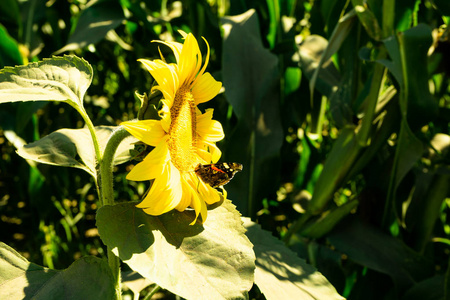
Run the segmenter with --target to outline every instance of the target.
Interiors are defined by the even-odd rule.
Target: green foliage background
[[[136,59],[159,57],[158,45],[150,40],[180,40],[179,29],[194,33],[204,53],[207,49],[200,36],[205,37],[212,49],[208,72],[224,83],[225,91],[201,108],[214,108],[214,118],[223,123],[226,139],[218,144],[223,152],[222,160],[244,163],[244,170],[226,187],[233,202],[241,212],[284,241],[299,255],[321,271],[343,296],[352,299],[441,299],[450,297],[448,287],[450,242],[449,195],[450,42],[449,37],[450,8],[445,0],[387,1],[332,0],[300,1],[146,1],[120,0],[80,1],[4,0],[0,2],[0,67],[19,65],[64,53],[73,53],[89,62],[94,68],[94,79],[85,99],[85,107],[95,125],[114,125],[136,118],[140,103],[133,93],[149,92],[153,81]],[[96,195],[94,180],[81,170],[42,165],[24,160],[14,152],[21,145],[35,141],[61,128],[81,128],[85,122],[67,105],[44,102],[2,104],[0,108],[0,239],[37,264],[59,269],[67,268],[75,259],[88,254],[104,257],[105,251],[95,226]],[[118,201],[140,200],[147,187],[145,183],[130,182],[124,179],[133,162],[116,167],[115,191]],[[161,46],[162,54],[171,60],[169,48]],[[264,299],[255,287],[251,297]]]

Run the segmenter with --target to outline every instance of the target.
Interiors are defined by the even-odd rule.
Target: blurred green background
[[[449,127],[450,109],[450,6],[447,0],[383,0],[237,1],[101,0],[97,1],[29,0],[1,0],[0,5],[0,67],[19,65],[57,55],[74,54],[87,60],[94,67],[94,79],[85,99],[85,107],[95,125],[114,125],[136,118],[140,103],[134,93],[149,93],[154,80],[136,59],[159,59],[158,46],[168,60],[174,59],[169,48],[149,41],[156,40],[182,40],[177,30],[193,33],[198,39],[202,53],[206,53],[205,37],[212,50],[207,71],[224,84],[224,90],[213,100],[202,105],[201,109],[214,108],[214,118],[222,123],[227,138],[217,144],[223,152],[221,161],[241,162],[245,167],[226,187],[229,197],[243,215],[251,217],[323,273],[342,295],[350,299],[450,299],[449,281],[450,225],[447,215],[450,211]],[[34,263],[61,270],[83,255],[106,256],[95,226],[97,196],[93,179],[81,170],[42,165],[26,161],[15,153],[17,147],[37,140],[60,128],[80,128],[85,125],[77,112],[65,104],[42,102],[0,105],[0,239]],[[131,161],[115,169],[115,192],[117,201],[140,200],[149,184],[128,181],[124,178],[135,162]],[[254,298],[263,299],[255,287],[250,295]]]

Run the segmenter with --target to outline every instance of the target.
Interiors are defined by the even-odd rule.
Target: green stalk
[[[100,164],[102,160],[102,154],[99,146],[98,139],[96,133],[95,128],[91,120],[87,114],[83,107],[75,106],[77,105],[72,105],[80,114],[85,122],[88,129],[89,130],[93,141],[95,153],[97,158],[97,163]]]
[[[365,114],[362,120],[361,126],[357,134],[358,143],[363,147],[368,146],[371,142],[370,133],[372,129],[372,125],[375,114],[375,112],[379,97],[380,89],[385,71],[385,67],[383,65],[376,63],[374,69],[374,71],[371,82],[370,90],[366,100],[366,105]],[[384,59],[384,50],[381,56]]]
[[[117,130],[112,133],[107,143],[102,160],[100,164],[100,183],[103,205],[114,205],[113,180],[113,174],[114,159],[117,148],[124,139],[130,135],[121,125]],[[116,299],[122,299],[121,294],[120,260],[112,251],[112,250],[109,246],[107,251],[108,259],[108,263],[112,271],[115,281]]]
[[[100,165],[100,174],[101,192],[103,196],[103,205],[110,205],[114,204],[113,185],[113,174],[114,158],[115,154],[118,147],[123,140],[130,135],[121,125],[119,128],[112,133],[107,143],[103,156],[102,162]]]
[[[101,165],[102,157],[101,149],[100,149],[98,141],[98,138],[96,134],[95,128],[91,120],[84,109],[84,108],[79,106],[75,104],[68,103],[77,110],[82,117],[85,122],[87,127],[90,132],[92,139],[96,156],[98,166]],[[101,189],[99,184],[98,177],[97,170],[96,169],[96,174],[93,176],[97,176],[97,177],[94,177],[98,196],[99,196],[99,206],[100,208],[103,204],[103,199]]]
[[[154,294],[158,292],[161,288],[161,287],[157,285],[152,289],[153,290],[149,292],[143,300],[147,300],[151,299]]]

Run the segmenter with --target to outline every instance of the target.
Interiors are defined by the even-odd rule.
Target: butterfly
[[[195,170],[196,175],[204,182],[208,184],[214,188],[222,186],[228,183],[232,179],[235,174],[243,169],[243,165],[238,163],[227,163],[223,163],[209,164],[202,165],[204,164],[198,164]]]

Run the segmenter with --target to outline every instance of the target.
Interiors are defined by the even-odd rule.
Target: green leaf
[[[252,9],[243,14],[222,19],[224,34],[222,63],[223,67],[223,80],[226,98],[232,106],[238,120],[237,128],[226,144],[231,145],[239,145],[239,147],[230,147],[224,151],[227,160],[239,162],[244,165],[244,170],[236,176],[232,183],[226,187],[231,198],[239,199],[238,208],[246,215],[255,215],[258,208],[254,207],[268,193],[276,191],[278,178],[276,176],[280,167],[279,160],[280,149],[284,139],[281,123],[279,106],[280,96],[278,58],[263,46],[256,11]]]
[[[399,185],[408,172],[410,171],[423,154],[424,148],[422,141],[416,137],[409,127],[406,120],[402,118],[401,122],[401,126],[398,139],[392,171],[392,175],[390,179],[385,211],[383,218],[383,224],[386,225],[390,222],[390,212],[396,196],[396,192]]]
[[[94,148],[90,132],[86,127],[82,129],[60,129],[37,141],[23,146],[18,149],[17,153],[24,158],[32,160],[41,163],[66,167],[71,167],[83,169],[94,177],[96,177],[96,160]],[[122,142],[116,152],[114,163],[116,165],[130,160],[130,150],[133,149],[136,139],[130,136]],[[111,134],[117,127],[111,126],[101,126],[96,128],[96,132],[101,150],[103,151]]]
[[[315,88],[323,95],[329,98],[335,90],[339,84],[340,79],[340,75],[334,64],[329,60],[326,61],[322,59],[328,46],[328,41],[323,37],[316,35],[309,35],[299,47],[299,52],[300,58],[299,65],[307,78],[311,81],[315,75],[314,89]],[[316,71],[319,65],[320,65],[319,71]],[[311,89],[311,82],[310,87]]]
[[[442,204],[450,190],[449,186],[450,178],[450,174],[441,174],[432,172],[430,175],[428,172],[425,174],[420,174],[417,179],[413,196],[410,206],[405,217],[410,219],[415,224],[409,228],[413,237],[414,248],[418,251],[423,252],[426,246],[430,241],[432,237],[436,222],[440,218]],[[414,203],[416,209],[412,209]]]
[[[13,300],[20,299],[34,299],[38,300],[59,299],[84,299],[88,300],[103,299],[112,299],[114,295],[114,287],[112,274],[106,262],[96,257],[84,257],[76,261],[68,268],[62,271],[45,268],[29,262],[22,256],[13,249],[5,244],[0,242],[0,287],[0,298]]]
[[[20,36],[22,27],[21,29],[22,24],[20,14],[20,10],[18,0],[2,0],[0,3],[0,24],[4,25],[9,30],[11,35],[17,38]],[[2,43],[5,41],[1,38]]]
[[[355,132],[353,127],[347,127],[340,131],[339,137],[334,143],[333,147],[330,152],[324,166],[313,192],[312,198],[307,207],[307,212],[313,215],[321,213],[331,199],[336,190],[344,183],[343,180],[351,169],[362,148],[359,144],[356,137]]]
[[[325,48],[321,54],[320,59],[318,63],[315,67],[315,69],[310,80],[310,91],[311,97],[310,99],[312,104],[314,91],[316,83],[317,78],[324,64],[329,64],[332,56],[334,54],[338,51],[345,39],[346,39],[352,28],[355,20],[355,12],[352,10],[341,18],[338,23],[334,29],[332,34]]]
[[[255,282],[267,300],[286,299],[344,299],[320,272],[300,258],[279,240],[272,236],[270,232],[262,230],[260,226],[253,222],[248,218],[242,218],[247,229],[247,235],[254,246],[256,257]]]
[[[112,206],[104,206],[97,211],[97,225],[101,239],[117,255],[135,271],[164,288],[186,299],[247,299],[247,292],[253,284],[254,264],[255,257],[251,244],[245,235],[245,230],[240,219],[240,215],[230,201],[225,201],[222,205],[208,212],[208,219],[203,225],[198,222],[193,225],[189,225],[196,216],[192,210],[182,212],[172,211],[157,217],[145,214],[142,210],[135,207],[135,203],[125,203]]]
[[[436,5],[438,9],[442,14],[446,16],[450,16],[450,2],[449,2],[445,0],[435,0],[433,1],[434,5]]]
[[[403,288],[410,286],[418,280],[422,280],[428,277],[433,271],[433,267],[432,263],[408,247],[401,241],[387,234],[376,228],[368,226],[357,219],[354,219],[344,223],[328,235],[328,239],[335,248],[349,257],[349,259],[366,267],[385,274],[391,277],[398,287]]]
[[[8,33],[6,28],[0,24],[0,40],[2,41],[0,44],[0,67],[18,65],[23,63],[23,61],[19,48],[17,41],[12,38]]]
[[[432,31],[428,25],[421,24],[397,35],[402,66],[403,84],[403,92],[405,92],[405,96],[400,98],[400,105],[403,110],[402,112],[407,115],[408,121],[411,128],[417,128],[433,120],[438,115],[438,106],[437,102],[431,95],[429,88],[429,79],[427,67],[428,63],[428,51],[433,42]]]
[[[372,11],[363,0],[351,0],[354,7],[354,10],[360,21],[363,26],[370,37],[378,41],[382,38],[382,31],[377,19]]]
[[[142,290],[143,290],[150,285],[154,284],[154,283],[145,278],[142,277],[139,273],[132,271],[128,271],[126,272],[122,272],[122,286],[132,291],[134,295],[139,295]]]
[[[82,11],[75,28],[68,40],[67,45],[55,52],[56,54],[81,48],[88,46],[90,44],[94,44],[103,39],[109,31],[119,26],[125,19],[124,13],[119,1],[113,0],[91,0],[83,11]]]
[[[409,125],[413,129],[418,128],[435,118],[438,112],[438,106],[437,102],[430,94],[428,82],[429,77],[427,67],[428,63],[427,52],[432,43],[431,27],[421,24],[404,32],[397,33],[396,38],[392,37],[388,38],[384,42],[390,56],[391,60],[380,60],[378,61],[387,67],[392,73],[401,87],[401,91],[404,95],[401,94],[400,101],[400,105],[403,116],[407,116]]]
[[[73,56],[66,56],[62,57],[55,57],[24,66],[6,67],[0,71],[0,103],[24,101],[59,101],[66,102],[78,110],[83,109],[83,98],[87,89],[91,84],[93,73],[92,67],[84,59]]]
[[[345,217],[353,210],[359,205],[359,201],[350,201],[338,207],[336,207],[331,210],[324,212],[320,217],[311,224],[306,224],[302,230],[300,234],[304,236],[317,239],[322,237],[330,231]]]
[[[406,291],[401,300],[421,300],[425,299],[430,300],[437,300],[448,299],[444,298],[445,282],[445,277],[442,275],[437,275],[417,283],[413,287]]]

